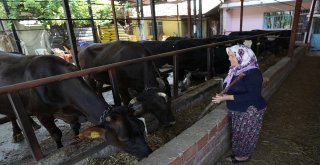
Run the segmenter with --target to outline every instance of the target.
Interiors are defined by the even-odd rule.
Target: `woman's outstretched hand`
[[[212,97],[212,102],[219,104],[220,103],[227,100],[234,100],[234,96],[233,95],[229,95],[223,94],[224,95],[216,94],[216,96]]]

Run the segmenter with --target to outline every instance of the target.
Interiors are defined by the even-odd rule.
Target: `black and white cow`
[[[144,130],[143,123],[135,117],[127,107],[119,107],[113,108],[109,105],[88,86],[82,78],[71,79],[55,82],[29,89],[21,90],[17,92],[21,99],[25,109],[28,115],[32,115],[37,117],[42,125],[47,129],[59,148],[63,146],[61,140],[62,134],[58,127],[54,123],[54,118],[59,118],[69,123],[75,124],[87,120],[103,129],[103,135],[105,139],[113,140],[108,142],[140,158],[146,157],[151,151],[144,138]],[[25,56],[0,52],[0,87],[47,77],[77,71],[77,68],[73,65],[56,56]],[[6,94],[0,94],[0,113],[8,116],[14,124],[16,119]]]
[[[175,120],[171,110],[171,101],[168,97],[170,93],[164,93],[169,91],[158,86],[165,86],[162,79],[160,78],[159,71],[152,61],[147,61],[149,62],[138,63],[122,66],[115,69],[115,74],[117,78],[119,92],[122,101],[125,105],[129,104],[130,100],[135,100],[142,104],[142,114],[153,113],[162,125],[167,126],[174,124]],[[139,43],[126,41],[116,41],[116,42],[101,44],[94,44],[87,47],[79,52],[79,61],[81,69],[85,69],[114,63],[129,60],[145,57],[149,56],[149,52]],[[89,84],[96,89],[101,89],[102,84],[110,84],[110,80],[107,72],[101,72],[97,74],[91,74],[88,78]],[[134,97],[131,93],[135,93]]]

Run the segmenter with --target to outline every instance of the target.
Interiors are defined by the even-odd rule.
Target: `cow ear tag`
[[[105,132],[103,128],[96,127],[92,127],[87,129],[86,129],[80,133],[79,134],[79,138],[86,139],[94,140],[95,139],[101,138],[104,132]]]

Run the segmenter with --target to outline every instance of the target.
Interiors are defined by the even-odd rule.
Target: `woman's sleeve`
[[[239,101],[257,100],[258,99],[261,97],[262,79],[262,75],[258,72],[253,72],[255,73],[250,73],[245,76],[243,80],[244,80],[245,87],[247,92],[246,92],[239,94],[235,94],[234,97],[234,101],[238,102]]]

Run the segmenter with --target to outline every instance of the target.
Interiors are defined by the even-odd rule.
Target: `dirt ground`
[[[250,162],[241,164],[264,165],[268,165],[272,164],[279,165],[320,165],[320,52],[312,52],[307,56],[303,57],[303,58],[289,75],[287,79],[283,83],[280,88],[272,97],[268,102],[268,108],[265,114],[263,125],[258,144],[255,152],[252,156]],[[220,160],[216,165],[227,165],[232,163],[225,162],[224,158],[232,152],[228,151]]]

